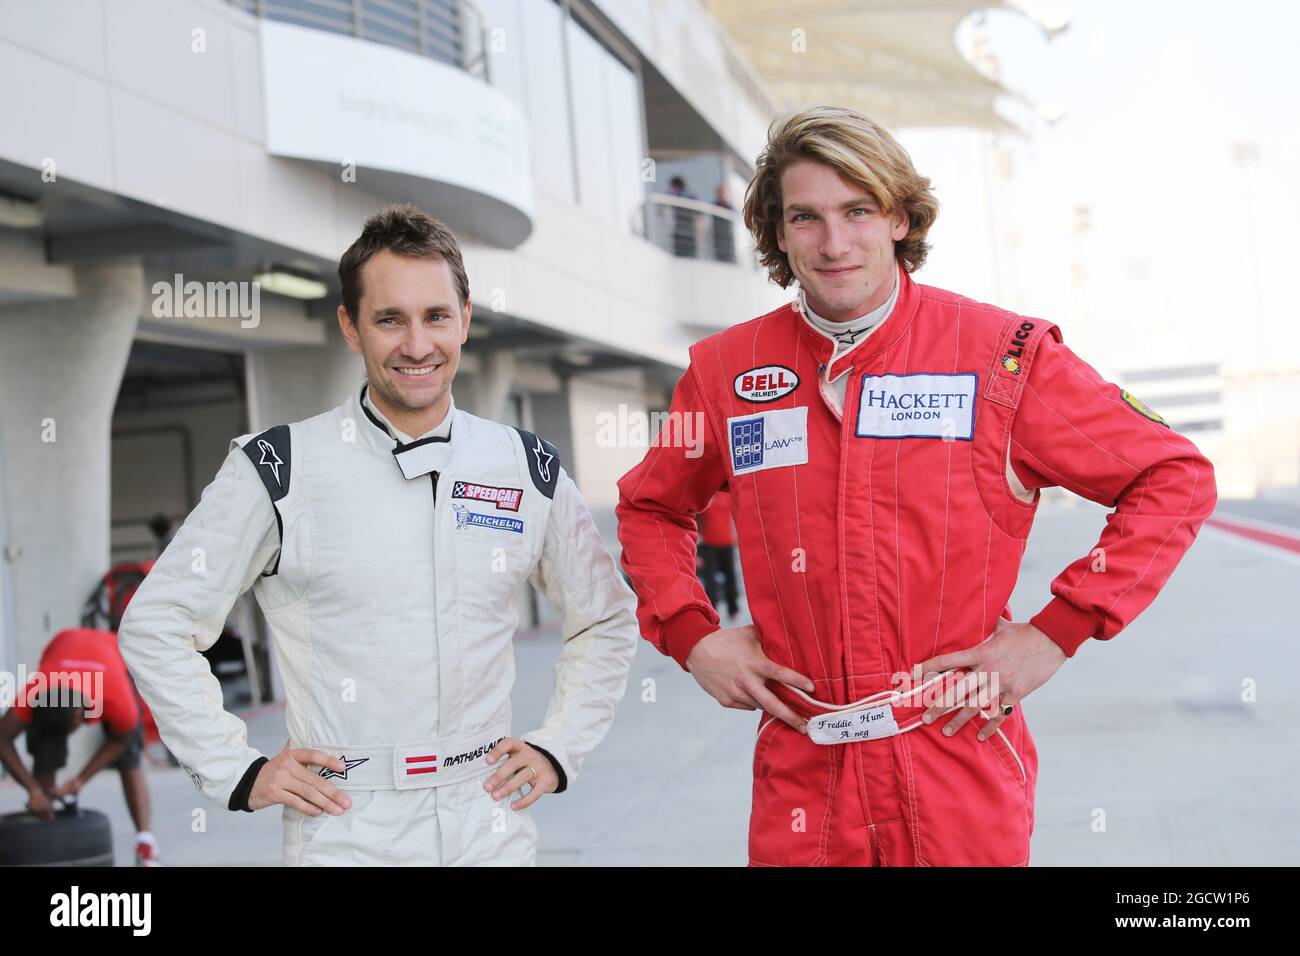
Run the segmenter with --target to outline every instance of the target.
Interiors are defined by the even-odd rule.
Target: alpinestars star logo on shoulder
[[[259,439],[257,444],[262,454],[259,464],[267,466],[272,470],[277,485],[282,485],[279,469],[284,463],[280,458],[273,445],[264,439]]]

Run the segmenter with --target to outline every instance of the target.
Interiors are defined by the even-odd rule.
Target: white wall
[[[644,398],[644,377],[638,368],[575,377],[569,381],[569,404],[573,453],[572,473],[593,512],[612,511],[618,500],[617,480],[643,459],[648,450],[648,441],[655,436],[653,430],[648,430],[646,443],[624,440],[637,437],[633,430],[614,430],[617,441],[613,443],[603,440],[609,437],[610,429],[602,430],[603,416],[610,416],[617,421],[629,421],[646,413]]]
[[[335,261],[386,197],[314,166],[267,155],[262,140],[261,80],[257,20],[217,0],[82,0],[51,23],[48,5],[0,1],[0,88],[23,90],[23,95],[0,97],[0,157],[33,169],[33,188],[57,195],[68,179],[208,221],[291,249]],[[574,204],[558,9],[544,0],[487,0],[488,17],[501,20],[505,47],[493,53],[493,71],[527,110],[533,145],[537,204],[532,237],[516,250],[466,243],[465,253],[475,290],[501,290],[513,315],[622,347],[654,359],[685,364],[687,346],[696,335],[681,325],[700,319],[692,300],[679,296],[691,267],[631,234],[624,221],[640,183],[631,179],[635,122],[620,104],[631,98],[626,77],[605,88],[604,128],[614,131],[605,188],[591,187],[592,206]],[[765,307],[738,306],[725,316],[728,323],[761,314],[781,300],[757,273],[731,269],[709,275],[710,291],[737,303],[762,299]],[[42,185],[36,171],[44,158],[56,159],[60,180]],[[720,75],[710,79],[730,101],[740,96],[732,81]],[[206,53],[191,51],[191,30],[206,30]],[[673,15],[699,27],[701,13],[694,5]],[[656,34],[653,47],[665,56],[680,56]],[[603,59],[602,77],[616,69]]]
[[[630,231],[645,192],[641,179],[641,164],[644,153],[642,134],[642,106],[639,86],[634,72],[600,44],[577,22],[569,20],[567,32],[572,87],[579,197],[582,206],[613,229]]]
[[[748,91],[734,80],[727,64],[728,43],[724,33],[708,14],[702,0],[592,0],[609,19],[663,75],[739,156],[754,158],[764,146],[767,126],[776,105],[753,100]]]
[[[311,417],[326,411],[343,402],[354,388],[358,390],[365,379],[364,364],[360,356],[348,350],[335,319],[324,320],[327,343],[319,347],[295,347],[251,350],[245,354],[249,402],[249,432],[256,433],[277,425]]]
[[[548,0],[484,0],[479,4],[488,22],[489,67],[492,84],[519,104],[527,115],[533,138],[531,148],[536,189],[570,202],[574,199],[574,183],[568,107],[564,76],[562,14],[558,6]]]
[[[14,616],[19,659],[33,666],[45,644],[58,630],[79,624],[81,605],[109,565],[110,474],[109,470],[111,414],[143,302],[143,274],[137,264],[111,264],[77,269],[75,299],[0,307],[0,439],[4,444],[6,510],[8,538],[5,543],[16,555],[9,565],[16,607]]]

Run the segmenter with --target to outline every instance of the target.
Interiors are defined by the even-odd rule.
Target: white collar
[[[439,425],[417,438],[412,438],[396,428],[377,406],[372,401],[367,387],[362,399],[363,403],[383,424],[391,433],[394,438],[402,444],[407,445],[433,437],[444,438],[448,437],[455,409],[454,399],[449,394],[449,403],[446,415]]]
[[[808,323],[818,331],[836,341],[836,353],[841,354],[850,350],[862,341],[890,315],[897,301],[902,284],[896,269],[894,287],[888,299],[877,308],[849,322],[837,322],[824,318],[813,311],[808,304],[804,290],[800,287],[797,306]]]

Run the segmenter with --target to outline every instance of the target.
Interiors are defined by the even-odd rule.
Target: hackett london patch
[[[857,437],[894,438],[916,437],[972,441],[975,397],[977,393],[978,375],[974,373],[945,374],[935,373],[915,373],[902,375],[865,375],[862,380],[856,430]]]
[[[737,476],[773,468],[806,464],[808,460],[807,417],[807,406],[733,417],[726,419],[733,474]]]

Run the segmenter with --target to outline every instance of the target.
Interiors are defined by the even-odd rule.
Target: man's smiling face
[[[782,221],[777,231],[778,247],[785,252],[812,310],[830,321],[851,321],[881,306],[893,291],[897,269],[894,243],[906,237],[909,226],[906,212],[899,208],[889,217],[865,188],[843,176],[829,165],[809,159],[791,164],[781,176]]]
[[[351,349],[362,354],[372,397],[381,407],[405,418],[445,404],[459,364],[461,349],[468,335],[472,304],[460,305],[451,269],[444,260],[405,257],[384,249],[372,256],[363,267],[360,300],[356,322],[348,321],[346,311],[340,307],[340,325]]]

